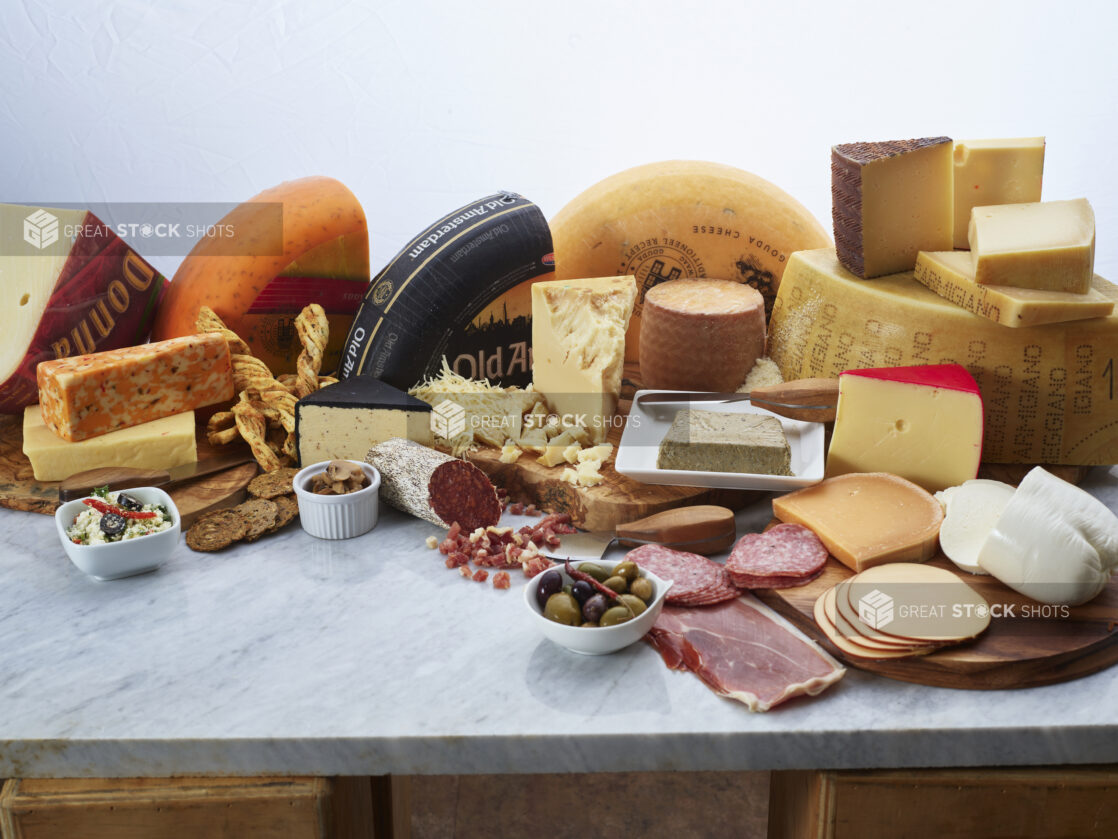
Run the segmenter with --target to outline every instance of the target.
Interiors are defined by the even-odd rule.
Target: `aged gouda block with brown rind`
[[[906,140],[839,144],[831,149],[833,222],[837,251],[842,264],[855,275],[867,279],[912,269],[919,250],[944,250],[952,248],[954,213],[953,202],[954,180],[951,140],[947,136]]]

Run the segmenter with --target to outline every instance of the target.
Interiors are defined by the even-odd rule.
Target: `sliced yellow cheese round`
[[[870,568],[851,579],[845,590],[847,604],[859,620],[881,633],[914,642],[931,643],[956,643],[974,638],[988,627],[991,617],[988,602],[954,573],[934,566],[915,563],[894,563]]]
[[[686,277],[715,278],[747,283],[762,292],[769,313],[789,255],[794,251],[827,246],[831,241],[825,229],[802,205],[777,186],[753,174],[730,166],[700,161],[668,161],[639,166],[608,177],[571,200],[551,221],[558,279],[577,279],[610,275],[635,275],[638,285],[638,299],[626,337],[626,360],[638,361],[640,315],[646,291],[657,283]]]

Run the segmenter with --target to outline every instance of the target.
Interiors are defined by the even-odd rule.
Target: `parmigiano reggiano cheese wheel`
[[[775,185],[755,175],[730,166],[700,161],[669,161],[638,166],[604,179],[570,201],[551,221],[558,279],[577,279],[613,275],[635,275],[638,285],[638,298],[626,337],[626,360],[638,361],[640,321],[645,292],[659,282],[687,277],[724,279],[748,284],[761,291],[769,314],[788,256],[796,250],[824,247],[832,243],[825,228],[797,201]]]

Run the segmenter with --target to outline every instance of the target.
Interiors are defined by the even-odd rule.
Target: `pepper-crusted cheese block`
[[[16,413],[39,400],[34,370],[41,361],[137,344],[147,339],[155,306],[166,280],[91,212],[84,211],[0,204],[0,309],[4,314],[0,337],[0,413]]]
[[[361,461],[373,446],[392,438],[404,438],[426,445],[431,445],[431,405],[372,377],[356,376],[320,389],[299,400],[295,407],[295,424],[296,444],[300,462],[304,466],[325,460],[342,459]]]
[[[192,334],[200,305],[209,305],[275,374],[295,371],[296,360],[302,348],[292,325],[295,316],[311,301],[323,306],[330,324],[330,339],[323,357],[323,372],[333,371],[338,363],[343,342],[370,280],[367,223],[362,207],[350,190],[333,178],[313,176],[279,184],[236,206],[215,227],[232,235],[202,238],[181,263],[158,308],[151,336],[155,341]]]
[[[638,293],[633,276],[536,282],[532,287],[533,382],[535,389],[546,396],[564,424],[584,427],[593,443],[606,439],[617,406],[625,355],[625,332]]]
[[[1092,288],[1085,294],[994,285],[979,285],[974,280],[974,269],[971,255],[964,251],[922,252],[918,256],[914,274],[915,279],[943,298],[969,311],[1006,326],[1015,327],[1055,323],[1109,316],[1114,310],[1118,289],[1096,274],[1093,279]]]
[[[765,309],[762,294],[750,286],[725,280],[682,279],[654,285],[646,294],[640,329],[641,336],[639,353],[642,385],[649,389],[692,390],[731,392],[740,387],[765,348]]]
[[[835,424],[827,456],[826,473],[828,477],[854,472],[886,472],[899,475],[932,492],[955,486],[975,477],[981,460],[983,429],[983,399],[976,383],[962,365],[951,364],[844,371],[839,377],[839,393]]]
[[[85,470],[103,467],[127,467],[141,469],[166,469],[197,461],[194,412],[189,411],[77,442],[64,441],[44,424],[38,404],[25,408],[23,427],[23,452],[30,460],[36,481],[60,481]]]
[[[771,416],[751,413],[733,413],[688,409],[677,412],[659,449],[657,467],[661,469],[743,473],[791,476],[790,449],[780,421]]]
[[[968,231],[971,211],[974,207],[1012,203],[1039,202],[1041,198],[1045,146],[1044,137],[997,139],[955,141],[954,146],[954,248],[969,249]]]
[[[232,399],[235,394],[228,343],[220,334],[208,333],[187,336],[156,343],[39,363],[37,372],[42,418],[50,430],[67,441],[79,441],[182,412]]]
[[[954,213],[953,201],[954,179],[951,140],[945,136],[910,140],[840,144],[832,148],[832,195],[834,231],[837,251],[842,264],[855,275],[866,279],[912,269],[919,250],[946,250],[952,248]]]
[[[767,319],[789,254],[798,250],[830,245],[828,233],[804,206],[774,184],[741,169],[711,162],[674,160],[637,166],[606,178],[572,199],[551,221],[555,250],[557,280],[612,275],[635,275],[639,294],[626,338],[626,361],[638,361],[643,302],[647,291],[659,283],[684,277],[709,277],[745,283],[758,289],[765,299]]]
[[[794,254],[785,275],[769,327],[769,356],[777,363],[785,380],[812,377],[832,378],[851,368],[951,363],[962,363],[977,381],[985,401],[984,461],[999,463],[1055,463],[1077,465],[1118,463],[1118,352],[1118,315],[1082,321],[1009,329],[954,305],[916,282],[911,271],[865,283],[840,266],[832,248]]]
[[[973,208],[968,235],[977,283],[1014,286],[1053,291],[1084,293],[1089,291],[1094,274],[1095,225],[1093,211],[1087,199],[1077,200],[1013,204]]]
[[[924,561],[935,555],[939,528],[943,519],[943,509],[934,497],[915,484],[897,476],[884,473],[855,473],[825,479],[820,483],[773,499],[773,514],[783,522],[800,524],[812,530],[835,557],[853,570],[859,572],[869,567],[889,562]]]

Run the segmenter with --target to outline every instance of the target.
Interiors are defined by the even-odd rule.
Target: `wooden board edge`
[[[856,658],[843,653],[830,642],[812,619],[772,590],[753,590],[756,596],[846,665],[859,670],[899,681],[937,687],[973,690],[998,690],[1041,686],[1070,681],[1090,675],[1118,663],[1118,632],[1114,632],[1090,645],[1043,658],[969,663],[953,660],[951,668],[940,664],[934,654],[889,661]],[[1077,665],[1068,672],[1069,665]]]

